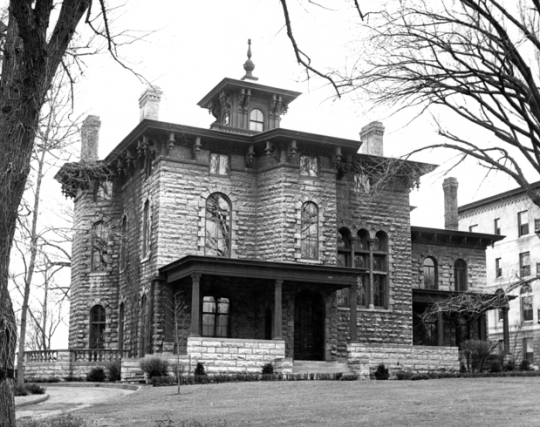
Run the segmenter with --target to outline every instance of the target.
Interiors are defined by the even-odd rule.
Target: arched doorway
[[[298,293],[295,299],[294,322],[294,359],[299,360],[324,360],[324,325],[325,313],[323,300],[320,294],[304,290]]]

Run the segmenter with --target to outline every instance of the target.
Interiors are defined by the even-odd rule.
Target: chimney
[[[360,134],[360,138],[362,142],[360,149],[360,153],[365,154],[377,156],[383,156],[383,137],[385,128],[382,123],[383,122],[375,121],[370,123],[362,128]]]
[[[99,134],[101,123],[99,116],[92,115],[88,115],[81,127],[81,153],[80,158],[81,162],[93,162],[98,160]]]
[[[139,99],[140,115],[140,121],[145,120],[143,119],[158,120],[159,118],[159,104],[163,93],[157,85],[152,87],[147,87],[142,94]]]
[[[445,229],[454,230],[458,230],[458,209],[457,196],[458,182],[456,178],[452,177],[447,177],[449,178],[444,179],[443,186],[444,194],[445,216]]]

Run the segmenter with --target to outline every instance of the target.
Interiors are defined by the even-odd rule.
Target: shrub
[[[63,381],[72,382],[82,382],[86,379],[80,377],[68,376],[67,376],[63,378],[65,380]]]
[[[90,382],[101,382],[105,381],[106,377],[104,370],[102,367],[95,367],[90,370],[90,371],[86,376],[86,380]]]
[[[471,368],[472,372],[481,372],[483,369],[483,365],[486,358],[490,355],[494,348],[494,344],[488,341],[478,340],[465,340],[461,345],[461,349],[464,353],[467,358],[467,363]]]
[[[29,393],[25,387],[23,384],[23,386],[15,385],[14,391],[14,395],[18,397],[21,396],[27,396]]]
[[[205,376],[207,375],[205,371],[205,369],[203,363],[199,362],[198,362],[194,373],[196,377],[197,376]]]
[[[514,371],[515,369],[515,362],[513,360],[509,360],[504,366],[504,371]]]
[[[520,366],[520,371],[527,371],[531,370],[531,365],[529,361],[525,359],[521,361]]]
[[[378,365],[377,369],[374,374],[374,377],[378,380],[388,380],[389,376],[389,374],[388,370],[383,363],[382,363]]]
[[[108,380],[112,382],[119,381],[121,380],[121,360],[117,359],[109,362],[106,367]]]
[[[39,395],[45,394],[46,388],[42,387],[37,384],[33,383],[35,384],[30,383],[32,384],[26,384],[26,389],[29,393]]]
[[[427,380],[431,378],[426,374],[422,374],[424,373],[420,374],[416,374],[412,375],[410,379],[411,381],[422,380]]]
[[[499,360],[493,360],[491,363],[490,372],[493,373],[501,372],[502,370],[501,364]]]
[[[167,376],[169,369],[169,363],[167,360],[156,357],[148,357],[140,361],[140,368],[147,374],[150,379],[154,377]]]
[[[270,375],[274,373],[274,367],[272,363],[266,363],[266,364],[262,366],[262,374],[265,375]]]
[[[396,379],[399,380],[410,380],[411,378],[414,374],[410,371],[398,371],[396,374]]]
[[[48,419],[28,420],[23,419],[21,420],[17,420],[17,426],[20,427],[87,427],[88,425],[83,419],[69,414],[65,414],[58,417]]]
[[[359,379],[359,375],[355,373],[346,373],[342,375],[339,378],[340,381],[355,381]],[[337,377],[336,379],[338,379]]]

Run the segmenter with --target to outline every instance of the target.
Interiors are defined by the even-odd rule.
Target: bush
[[[359,375],[355,373],[346,373],[342,375],[339,378],[340,381],[355,381],[359,379]]]
[[[410,371],[398,371],[396,374],[396,379],[399,380],[410,380],[411,378],[414,374]]]
[[[504,371],[514,371],[515,369],[515,362],[513,360],[509,360],[504,366]]]
[[[525,359],[520,363],[520,371],[527,371],[531,370],[531,365],[529,361]]]
[[[86,379],[80,377],[68,376],[64,377],[63,376],[64,381],[71,382],[82,382]]]
[[[83,419],[69,414],[65,414],[58,417],[42,420],[44,419],[32,420],[24,420],[26,419],[17,420],[17,426],[20,427],[87,427],[88,425]]]
[[[502,370],[501,364],[499,360],[493,360],[491,364],[490,371],[491,373],[495,373],[503,371]]]
[[[46,388],[42,387],[37,384],[34,384],[30,383],[32,384],[26,384],[26,390],[30,393],[36,395],[41,395],[45,394]]]
[[[196,377],[197,376],[205,376],[207,375],[205,371],[205,369],[203,363],[199,362],[198,362],[194,373]]]
[[[105,381],[106,377],[104,370],[102,367],[95,367],[90,370],[90,371],[86,376],[86,380],[90,382],[101,382]]]
[[[15,385],[14,391],[14,395],[18,397],[23,396],[27,396],[29,393],[25,387],[26,386],[23,386]]]
[[[262,374],[265,375],[270,375],[274,373],[274,367],[272,363],[266,363],[266,364],[262,366]]]
[[[375,373],[374,372],[374,377],[378,380],[388,380],[389,376],[389,374],[388,370],[382,362],[381,364],[379,364]]]
[[[471,367],[472,372],[479,372],[483,371],[483,365],[486,358],[490,355],[494,348],[494,344],[488,341],[478,340],[465,340],[461,345],[461,349],[464,353],[467,358],[467,365]]]
[[[107,373],[107,379],[112,382],[119,381],[121,380],[121,360],[117,359],[109,362],[106,367]]]
[[[428,380],[431,378],[426,374],[413,374],[410,379],[411,381],[422,380]]]
[[[167,376],[169,369],[169,363],[167,360],[156,357],[148,357],[140,361],[140,368],[148,375],[149,379],[154,377]]]

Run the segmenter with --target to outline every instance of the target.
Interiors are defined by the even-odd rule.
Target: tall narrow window
[[[127,243],[128,239],[127,230],[127,218],[125,215],[122,220],[121,229],[121,237],[120,260],[120,267],[123,271],[124,270],[127,264]]]
[[[494,221],[494,234],[497,235],[501,235],[500,219],[498,218],[497,217]]]
[[[434,258],[429,257],[424,260],[423,266],[424,286],[425,289],[438,289],[438,279],[437,264]]]
[[[498,278],[502,277],[502,267],[501,258],[497,258],[495,261],[495,272],[496,278]]]
[[[140,355],[141,357],[148,353],[149,337],[149,320],[147,302],[147,298],[144,294],[141,299],[140,312],[141,329],[140,330]]]
[[[337,247],[338,251],[337,258],[337,265],[343,267],[351,267],[352,263],[351,250],[352,252],[351,244],[351,240],[350,231],[346,228],[341,228],[337,234]]]
[[[455,290],[463,292],[467,290],[468,286],[467,279],[467,265],[465,261],[461,259],[455,260],[454,269],[454,276]]]
[[[123,351],[124,347],[124,340],[125,318],[125,307],[124,303],[121,303],[120,306],[119,310],[118,331],[118,349]]]
[[[526,277],[531,275],[530,266],[530,252],[519,253],[520,276],[521,277]]]
[[[300,155],[300,175],[306,177],[317,177],[319,174],[319,160],[317,156],[312,156]]]
[[[144,259],[149,255],[150,251],[151,233],[151,225],[150,206],[150,202],[147,200],[144,205],[143,214],[143,240],[142,255]]]
[[[229,156],[223,154],[219,154],[211,153],[210,156],[210,174],[221,175],[229,175]]]
[[[105,309],[100,305],[96,305],[91,309],[90,314],[89,349],[104,349],[104,334],[106,323],[106,318]]]
[[[521,236],[529,234],[529,226],[528,215],[528,211],[523,211],[518,213],[518,236],[521,237]]]
[[[108,258],[107,249],[108,241],[107,230],[102,221],[99,221],[92,226],[91,235],[91,272],[97,272],[106,271]]]
[[[228,298],[217,298],[213,296],[206,296],[203,298],[202,319],[202,335],[212,337],[228,337],[229,325],[229,315],[230,303]]]
[[[531,364],[535,363],[534,362],[534,354],[533,339],[529,338],[524,338],[523,341],[523,347],[524,359],[528,361]]]
[[[253,109],[250,114],[250,123],[249,128],[250,130],[262,132],[264,129],[264,116],[263,112],[259,109]]]
[[[521,312],[523,321],[533,321],[533,296],[531,292],[531,289],[529,285],[524,285],[521,289]]]
[[[362,269],[363,273],[359,276],[357,294],[357,303],[359,306],[366,307],[370,305],[370,296],[371,292],[369,268],[370,264],[370,236],[368,231],[364,229],[358,230],[356,242],[354,248],[354,267],[358,269]]]
[[[206,202],[206,217],[205,250],[205,255],[210,255],[224,257],[230,257],[231,237],[231,205],[227,198],[222,193],[213,193],[208,198]]]
[[[372,243],[373,245],[373,259],[372,263],[373,267],[373,303],[375,307],[386,307],[387,281],[387,265],[388,243],[388,238],[385,232],[379,231]]]
[[[305,259],[318,259],[318,207],[312,202],[307,202],[303,204],[301,212],[301,256]]]

